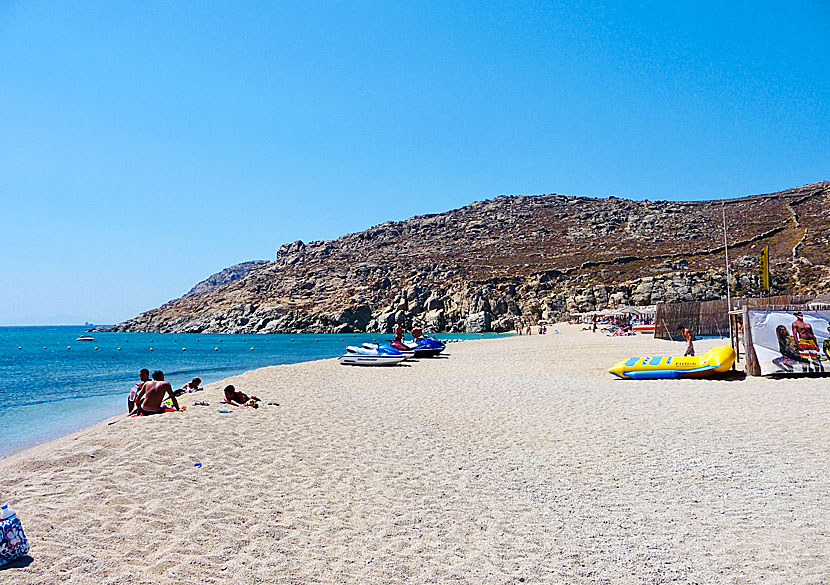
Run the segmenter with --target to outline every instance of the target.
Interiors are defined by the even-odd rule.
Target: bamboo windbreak
[[[655,333],[655,338],[681,340],[678,328],[681,324],[687,327],[697,336],[717,336],[724,337],[729,335],[728,305],[726,300],[715,300],[711,301],[677,303],[661,303],[657,305]],[[814,295],[784,295],[771,297],[751,298],[735,298],[731,300],[734,309],[746,308],[787,307],[798,307],[815,299]]]

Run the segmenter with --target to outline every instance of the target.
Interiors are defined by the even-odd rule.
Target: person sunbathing
[[[170,383],[164,380],[164,375],[162,371],[158,370],[152,373],[152,380],[144,383],[136,396],[134,413],[146,416],[156,414],[160,414],[166,412],[162,404],[166,394],[168,394],[172,402],[174,408],[178,411],[180,409]]]
[[[227,404],[239,407],[249,406],[254,408],[258,408],[259,397],[253,396],[249,396],[240,391],[237,391],[233,385],[229,385],[224,388],[225,399],[223,402]]]
[[[202,380],[198,377],[194,377],[191,381],[186,383],[179,389],[174,392],[175,396],[179,396],[185,393],[191,393],[197,391],[204,390],[201,386]]]

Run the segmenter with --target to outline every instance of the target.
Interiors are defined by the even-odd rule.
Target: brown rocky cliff
[[[247,266],[226,282],[216,274],[195,294],[189,294],[109,329],[125,331],[256,333],[305,332],[389,331],[395,322],[424,325],[429,330],[460,331],[510,330],[520,323],[562,318],[571,311],[664,301],[707,300],[725,297],[721,201],[677,202],[544,195],[540,196],[504,196],[443,213],[390,222],[331,241],[296,242],[280,247],[276,261]],[[763,246],[770,246],[775,293],[820,293],[830,290],[830,182],[821,182],[777,193],[724,200],[729,237],[733,295],[757,295],[756,260]]]
[[[267,262],[263,260],[255,260],[234,265],[219,272],[202,281],[196,285],[187,293],[182,297],[185,298],[199,296],[209,294],[222,285],[244,278],[256,267]]]

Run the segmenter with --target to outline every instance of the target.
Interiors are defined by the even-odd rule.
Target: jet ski
[[[407,357],[397,350],[390,347],[380,347],[372,349],[354,346],[347,346],[347,353],[339,358],[339,364],[344,365],[375,366],[389,366],[398,364]]]
[[[445,349],[445,345],[432,338],[422,337],[415,340],[402,342],[408,347],[415,352],[415,358],[428,357],[435,357],[441,353]]]
[[[366,347],[373,344],[365,344],[362,346],[347,346],[347,353],[354,353],[364,355],[386,355],[399,356],[403,353],[393,347],[375,345],[375,347]]]
[[[379,344],[375,343],[364,343],[363,346],[364,349],[372,350],[379,349],[393,349],[404,355],[406,359],[414,358],[414,351],[402,344],[403,348],[397,347],[390,343]]]
[[[356,353],[347,353],[339,358],[339,363],[342,365],[369,366],[393,366],[401,362],[406,358],[402,355],[397,356],[389,355],[364,355]]]

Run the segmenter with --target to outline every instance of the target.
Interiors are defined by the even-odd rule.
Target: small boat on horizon
[[[75,340],[78,341],[95,341],[95,338],[91,336],[87,335],[81,335]]]

